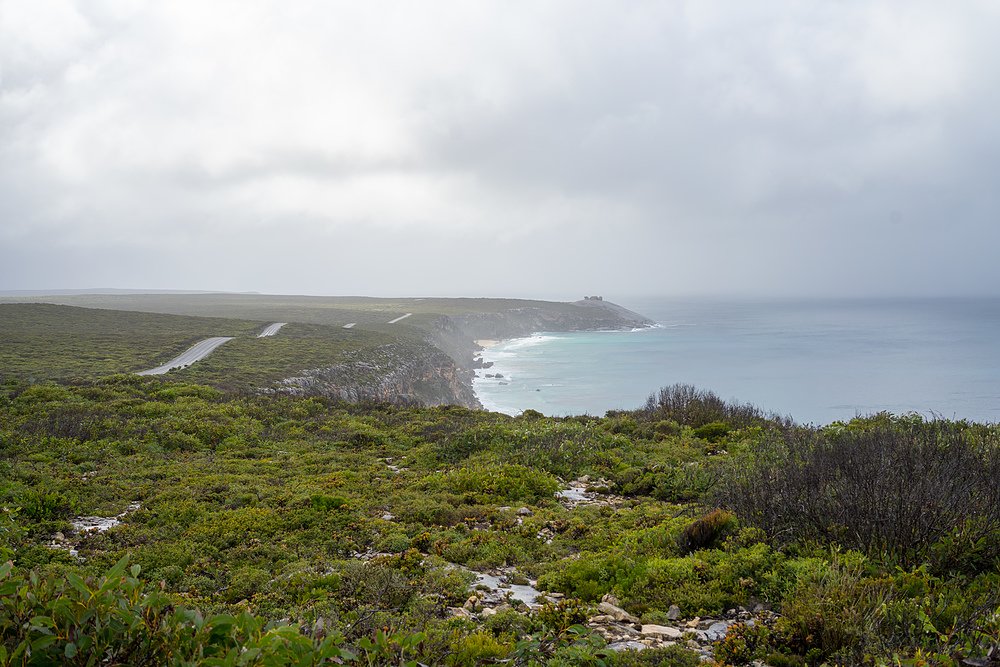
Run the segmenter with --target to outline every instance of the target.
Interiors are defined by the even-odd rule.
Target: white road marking
[[[270,325],[261,332],[258,336],[258,338],[261,338],[275,335],[281,328],[287,324],[283,322],[281,323],[275,323]]]
[[[234,337],[214,337],[199,342],[177,357],[167,363],[152,369],[136,373],[138,375],[155,375],[164,374],[173,369],[186,367],[197,361],[201,360],[222,344],[232,339]]]

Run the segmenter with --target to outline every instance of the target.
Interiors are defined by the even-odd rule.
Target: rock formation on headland
[[[564,332],[577,331],[628,330],[653,326],[655,321],[598,297],[587,297],[581,301],[565,304],[546,304],[535,307],[521,307],[491,312],[477,312],[443,317],[435,322],[429,337],[431,343],[449,355],[456,365],[456,372],[471,390],[476,353],[481,349],[476,340],[500,340],[523,337],[542,331]],[[481,407],[475,398],[475,404],[459,403],[468,407]]]
[[[481,348],[475,341],[485,339],[500,340],[527,336],[539,331],[573,331],[624,330],[652,326],[652,320],[598,297],[589,297],[571,304],[541,303],[535,306],[444,316],[435,321],[427,336],[428,344],[393,344],[355,353],[351,360],[333,367],[306,370],[297,376],[283,381],[284,389],[299,393],[311,393],[337,397],[352,401],[375,400],[401,405],[416,403],[428,405],[455,404],[474,409],[482,408],[472,389],[473,369],[487,367],[474,359]]]

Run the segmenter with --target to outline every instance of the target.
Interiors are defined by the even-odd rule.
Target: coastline
[[[547,416],[602,415],[609,410],[639,408],[654,388],[640,386],[638,394],[629,372],[603,362],[606,354],[613,358],[621,358],[620,350],[640,348],[650,339],[641,333],[655,330],[650,327],[643,329],[554,332],[536,332],[528,336],[507,339],[482,351],[477,359],[483,361],[474,372],[472,383],[473,391],[485,410],[516,416],[529,408]]]

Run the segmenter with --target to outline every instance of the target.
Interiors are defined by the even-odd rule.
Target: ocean
[[[995,423],[1000,421],[1000,298],[765,301],[694,299],[610,299],[659,323],[655,328],[623,332],[538,333],[530,337],[505,341],[486,349],[482,355],[495,366],[478,372],[474,391],[487,409],[514,415],[531,408],[550,416],[589,414],[599,416],[612,409],[636,409],[660,387],[680,382],[715,392],[719,396],[793,417],[797,423],[819,425],[883,411]]]

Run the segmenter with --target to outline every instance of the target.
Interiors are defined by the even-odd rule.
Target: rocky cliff
[[[437,347],[448,353],[456,362],[460,368],[470,368],[474,353],[480,349],[477,340],[500,340],[523,337],[542,331],[581,331],[626,330],[653,326],[656,322],[608,301],[586,299],[570,304],[558,304],[559,308],[545,307],[525,307],[493,312],[470,313],[441,318],[436,322],[429,339]]]
[[[439,349],[429,345],[394,343],[351,353],[349,361],[331,367],[306,370],[299,376],[282,380],[283,389],[297,394],[330,396],[350,401],[377,400],[399,406],[455,404],[470,408],[482,408],[471,387],[471,371],[461,372],[452,358]]]
[[[336,366],[303,371],[301,375],[282,381],[282,389],[296,393],[331,396],[351,401],[376,400],[399,405],[421,404],[428,405],[455,404],[470,408],[482,408],[472,389],[474,355],[482,348],[475,341],[485,339],[500,340],[527,336],[540,331],[571,331],[624,330],[654,325],[653,321],[610,302],[596,299],[586,299],[572,304],[545,304],[488,312],[467,313],[440,317],[427,332],[427,343],[394,343],[351,353],[349,360]]]

